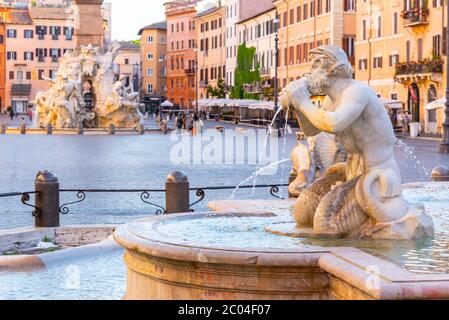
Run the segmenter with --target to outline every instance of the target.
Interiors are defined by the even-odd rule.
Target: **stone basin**
[[[166,299],[184,300],[215,299],[257,300],[274,299],[436,299],[449,298],[449,273],[416,273],[401,267],[394,262],[353,247],[341,245],[337,240],[329,239],[327,245],[315,245],[323,242],[304,242],[299,239],[277,235],[264,231],[267,225],[292,221],[288,211],[276,212],[275,207],[287,208],[293,201],[264,202],[258,200],[250,213],[251,201],[235,202],[224,201],[222,205],[218,202],[211,204],[215,209],[224,208],[228,212],[191,213],[148,218],[136,221],[118,228],[114,235],[116,241],[126,249],[125,262],[128,269],[128,277],[126,299],[149,299],[153,300]],[[441,199],[449,185],[414,184],[405,187],[413,194],[427,192],[429,201]],[[385,251],[394,250],[398,247],[407,250],[415,248],[414,242],[389,242],[377,242]],[[232,210],[240,206],[247,211]],[[262,207],[270,209],[263,213]]]

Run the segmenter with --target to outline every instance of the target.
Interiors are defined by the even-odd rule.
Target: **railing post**
[[[185,213],[190,211],[190,199],[189,184],[188,177],[184,173],[177,171],[173,171],[168,177],[166,183],[166,214]]]
[[[35,205],[38,211],[37,211],[35,219],[35,226],[43,228],[58,227],[60,226],[60,219],[59,208],[60,204],[59,199],[59,182],[57,177],[52,172],[46,171],[38,172],[35,182],[35,192],[36,190]]]

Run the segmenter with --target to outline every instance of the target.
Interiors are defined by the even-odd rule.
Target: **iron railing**
[[[21,203],[26,206],[33,208],[32,215],[32,216],[36,217],[39,213],[39,209],[35,206],[29,203],[31,199],[31,195],[35,195],[39,192],[34,191],[32,192],[18,192],[6,193],[0,194],[0,198],[20,197]]]
[[[150,201],[151,195],[157,193],[162,194],[166,193],[166,189],[60,189],[59,194],[75,194],[76,200],[66,202],[59,206],[59,213],[63,215],[68,215],[70,212],[70,207],[86,200],[88,194],[138,194],[141,201],[150,206],[156,208],[155,215],[162,215],[167,213],[166,208],[162,205]],[[194,193],[197,198],[195,201],[189,204],[190,212],[194,212],[193,208],[205,199],[207,191],[219,191],[228,190],[259,189],[269,188],[269,194],[273,197],[279,199],[285,199],[279,195],[280,188],[284,187],[288,187],[288,184],[264,184],[262,185],[226,186],[217,186],[193,188],[189,188],[189,191]],[[29,203],[33,194],[35,196],[40,192],[36,191],[31,192],[17,192],[0,194],[0,198],[20,197],[21,203],[26,206],[33,208],[32,215],[35,217],[39,215],[39,208]]]

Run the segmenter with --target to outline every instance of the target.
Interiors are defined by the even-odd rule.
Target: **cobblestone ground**
[[[163,189],[165,180],[169,172],[176,170],[184,171],[189,178],[192,187],[217,186],[235,186],[251,176],[260,166],[249,162],[249,148],[245,148],[244,163],[238,164],[234,163],[194,164],[190,163],[178,164],[171,162],[172,151],[179,143],[178,137],[172,137],[168,135],[150,134],[144,136],[132,135],[119,135],[115,136],[101,135],[66,136],[56,135],[0,135],[0,193],[34,190],[33,180],[37,172],[46,169],[54,171],[57,175],[63,188],[142,189]],[[140,201],[139,194],[131,195],[119,195],[115,194],[95,195],[90,194],[83,203],[70,207],[70,214],[62,218],[62,224],[113,223],[123,223],[140,216],[154,213],[155,209]],[[402,138],[396,148],[396,157],[401,170],[404,182],[424,181],[429,180],[432,168],[442,164],[449,166],[449,156],[438,154],[438,141]],[[18,198],[2,198],[0,202],[0,229],[22,226],[30,226],[33,222],[29,208],[23,206]],[[286,162],[269,174],[260,176],[256,179],[256,184],[273,184],[286,183],[291,169],[290,163]],[[277,160],[288,159],[296,142],[294,132],[287,135],[286,139],[279,140]],[[270,198],[268,189],[241,190],[234,195],[239,199],[253,199]],[[207,202],[218,199],[229,199],[233,191],[207,192],[206,199],[195,208],[198,211],[207,210]],[[216,126],[221,126],[225,129],[234,130],[242,128],[249,130],[259,128],[211,121],[205,121],[205,130],[210,129],[214,132]],[[155,203],[164,205],[164,194],[152,193],[151,198]],[[76,194],[61,194],[61,203],[69,202],[76,199]],[[264,144],[264,136],[266,129],[261,129],[262,138],[258,142],[259,146]],[[146,122],[147,126],[157,125],[151,116]],[[233,144],[224,138],[226,133],[222,133],[225,145]],[[252,185],[254,180],[249,179],[245,184]],[[193,160],[194,149],[189,150]],[[192,193],[192,202],[197,197]],[[286,196],[285,187],[281,195]]]

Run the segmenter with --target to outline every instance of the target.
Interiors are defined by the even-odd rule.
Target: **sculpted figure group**
[[[411,239],[432,236],[434,232],[433,220],[425,213],[423,208],[413,208],[403,198],[400,172],[394,157],[394,147],[396,140],[388,114],[373,89],[361,82],[353,80],[353,70],[344,51],[337,46],[322,46],[311,51],[309,57],[312,67],[310,75],[289,84],[284,90],[281,96],[281,103],[284,108],[294,108],[304,134],[309,137],[314,137],[323,133],[333,135],[342,146],[347,155],[346,163],[336,163],[314,182],[310,182],[299,191],[294,216],[299,228],[312,228],[315,236],[390,239]],[[311,96],[326,96],[324,106],[320,108],[312,103]]]
[[[121,78],[116,81],[116,75],[113,62],[117,54],[118,47],[113,43],[103,54],[99,48],[91,46],[82,47],[71,52],[67,52],[60,61],[60,65],[55,79],[44,78],[51,82],[50,90],[37,94],[35,102],[36,107],[35,120],[35,127],[45,128],[50,125],[55,128],[77,128],[81,126],[86,128],[101,127],[109,127],[112,123],[115,127],[134,128],[143,124],[143,116],[139,110],[140,105],[138,99],[139,94],[134,92],[132,86],[126,87],[125,78]]]

